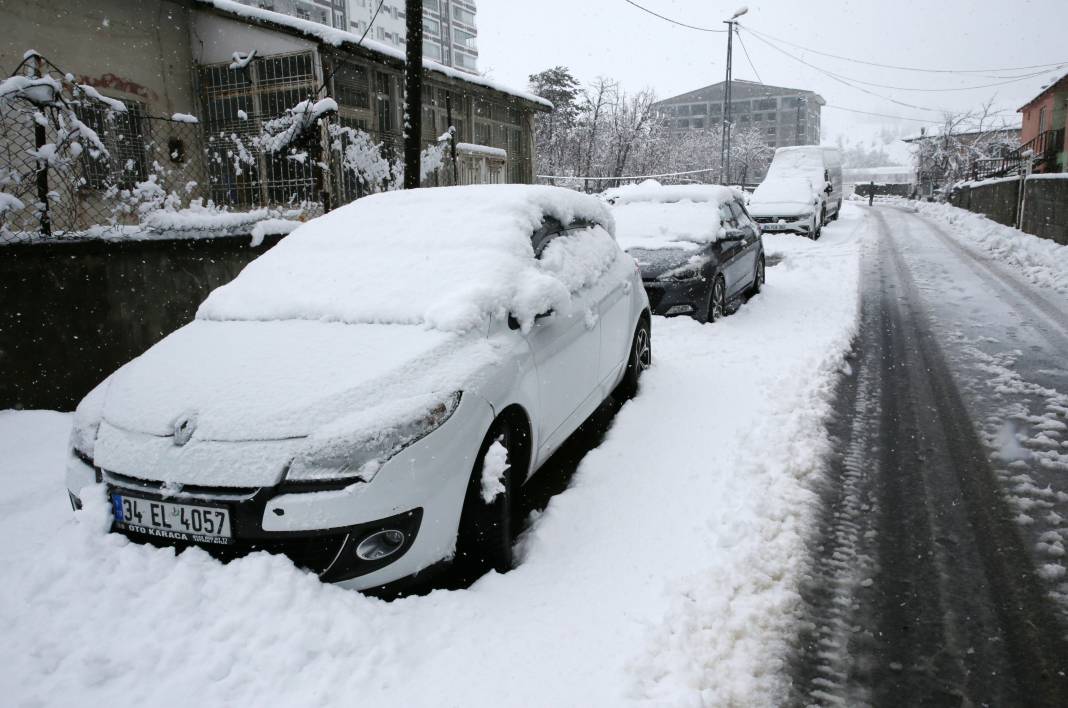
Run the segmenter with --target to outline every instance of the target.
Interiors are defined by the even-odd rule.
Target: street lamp
[[[748,8],[744,6],[737,10],[724,24],[728,24],[728,37],[726,71],[726,77],[724,93],[723,124],[721,146],[721,164],[723,168],[723,178],[720,183],[727,183],[730,178],[730,151],[731,129],[731,110],[732,92],[731,88],[732,74],[732,41],[737,19],[748,12]]]

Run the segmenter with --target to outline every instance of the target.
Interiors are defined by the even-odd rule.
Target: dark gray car
[[[737,309],[747,296],[760,292],[765,278],[765,256],[759,227],[749,215],[740,199],[736,197],[719,204],[721,222],[725,232],[719,239],[702,244],[695,250],[692,244],[680,244],[680,248],[631,248],[626,250],[637,261],[653,313],[666,316],[689,315],[701,322],[711,322]]]

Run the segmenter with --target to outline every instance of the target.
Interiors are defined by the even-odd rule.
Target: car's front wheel
[[[517,485],[522,482],[521,473],[522,445],[514,426],[504,419],[498,419],[491,427],[482,444],[474,464],[465,499],[457,539],[456,561],[464,571],[476,577],[486,571],[508,572],[513,564],[513,546],[516,531],[514,511],[517,507]]]
[[[726,292],[724,279],[721,275],[717,275],[714,281],[710,294],[707,315],[705,322],[711,323],[724,317],[727,312]]]
[[[651,344],[651,330],[650,321],[647,315],[643,314],[640,319],[632,341],[632,346],[623,379],[615,390],[614,395],[617,400],[628,400],[636,395],[641,375],[651,364],[652,351]]]

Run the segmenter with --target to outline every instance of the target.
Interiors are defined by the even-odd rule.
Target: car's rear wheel
[[[760,293],[763,287],[766,278],[765,265],[765,259],[761,255],[758,259],[755,271],[753,282],[749,290],[748,295],[753,296]]]
[[[505,419],[498,419],[489,430],[481,446],[472,471],[461,517],[457,541],[456,561],[466,574],[476,575],[491,570],[506,572],[513,566],[513,546],[516,528],[514,511],[517,507],[517,486],[522,480],[522,447],[516,428]],[[483,495],[483,471],[489,450],[498,441],[507,452],[508,467],[499,478],[503,489],[487,502]]]
[[[650,321],[647,315],[643,314],[640,319],[632,342],[632,346],[624,376],[614,393],[614,397],[619,401],[627,400],[635,396],[637,392],[640,378],[643,372],[651,366],[651,358],[652,354]]]

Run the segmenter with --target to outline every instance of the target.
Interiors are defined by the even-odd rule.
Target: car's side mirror
[[[513,330],[517,330],[521,329],[521,325],[518,320],[513,314],[509,314],[507,321],[509,328]],[[554,314],[554,310],[550,308],[550,309],[543,313],[537,314],[534,319],[538,321],[542,320],[551,316]]]
[[[833,186],[832,184],[828,184],[824,190],[826,194],[830,195],[833,191]]]
[[[743,240],[746,236],[745,232],[740,229],[728,229],[725,234],[722,240],[727,241],[736,241]]]

